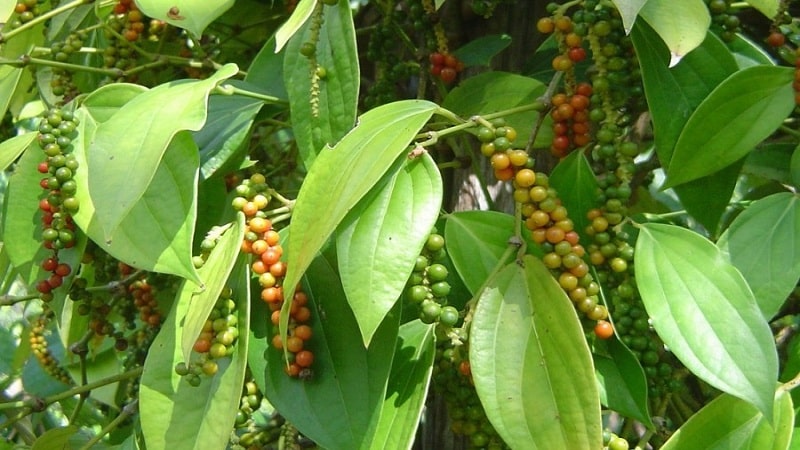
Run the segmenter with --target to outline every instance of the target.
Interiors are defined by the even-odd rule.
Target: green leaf
[[[402,294],[416,261],[438,216],[442,200],[442,181],[438,168],[429,154],[425,153],[422,157],[412,160],[402,155],[395,173],[389,173],[385,184],[379,185],[352,210],[342,224],[336,240],[339,271],[348,302],[356,317],[365,347],[369,345],[373,335]]]
[[[622,19],[626,34],[630,33],[634,25],[634,23],[641,10],[647,2],[649,0],[612,0],[614,4],[619,12]]]
[[[792,181],[790,170],[792,153],[795,148],[796,143],[786,142],[778,142],[774,143],[767,143],[761,146],[749,154],[745,162],[743,173],[749,175],[779,182],[780,184],[790,185]]]
[[[546,86],[536,79],[506,72],[491,71],[480,74],[465,80],[447,94],[442,106],[459,115],[466,118],[478,114],[488,114],[532,103],[545,93]],[[539,113],[532,110],[504,116],[508,125],[514,127],[517,132],[516,145],[524,148],[530,136],[531,124],[536,122]],[[549,148],[552,141],[552,127],[548,126],[550,120],[549,116],[541,128],[534,145],[538,148]]]
[[[52,428],[38,437],[31,448],[31,450],[49,450],[61,448],[67,448],[68,440],[80,430],[76,425],[70,425],[65,427]]]
[[[367,112],[361,117],[359,125],[338,142],[333,148],[326,148],[317,158],[318,163],[311,167],[299,192],[293,212],[291,222],[294,232],[290,233],[288,244],[286,249],[288,269],[284,280],[285,298],[291,299],[296,285],[304,272],[319,251],[347,214],[385,174],[399,155],[403,153],[420,128],[430,119],[437,106],[427,101],[408,100],[384,105]],[[290,305],[291,301],[283,303],[286,308]]]
[[[784,390],[778,389],[773,403],[769,403],[775,419],[775,427],[771,426],[768,419],[757,409],[750,404],[736,397],[726,394],[720,395],[695,414],[675,432],[660,450],[702,450],[715,449],[784,450],[789,448],[795,417],[791,396]]]
[[[237,168],[246,151],[246,146],[242,144],[247,140],[256,115],[265,104],[262,100],[241,96],[214,95],[209,98],[208,105],[208,116],[205,124],[200,130],[193,133],[193,137],[200,151],[200,174],[203,179],[208,179],[219,170],[232,164]],[[234,80],[226,84],[255,91],[259,89],[250,88],[245,84]]]
[[[180,130],[199,130],[206,121],[206,107],[208,94],[219,82],[236,74],[238,70],[234,64],[228,64],[207,79],[200,81],[179,81],[162,85],[138,95],[125,104],[109,119],[98,126],[94,139],[87,147],[88,158],[87,165],[89,193],[97,211],[97,221],[104,234],[104,241],[113,240],[113,234],[124,218],[146,191],[170,142]],[[125,180],[125,189],[120,189],[121,180]]]
[[[16,92],[16,89],[25,69],[6,65],[1,67],[0,68],[0,113],[3,117],[8,110],[8,109]]]
[[[794,151],[791,158],[790,165],[791,177],[795,185],[796,186],[800,186],[800,144]]]
[[[747,155],[755,146],[777,129],[795,106],[792,87],[794,69],[774,66],[755,66],[736,72],[714,89],[692,114],[677,141],[667,174],[666,187],[678,185],[716,172]]]
[[[732,41],[727,43],[728,47],[733,53],[738,65],[742,69],[752,66],[759,65],[775,65],[771,56],[764,48],[741,33],[736,33]]]
[[[764,16],[771,20],[776,17],[778,13],[780,1],[778,0],[747,0],[746,2],[756,9],[763,13]]]
[[[184,361],[188,361],[194,344],[225,286],[239,255],[245,228],[244,214],[237,214],[237,218],[219,239],[216,245],[203,266],[198,271],[200,277],[203,281],[205,287],[200,291],[194,283],[184,282],[176,298],[176,302],[192,305],[186,312],[180,333],[180,345]],[[211,232],[216,234],[224,230],[220,228]]]
[[[5,171],[36,139],[38,133],[34,132],[30,132],[16,136],[0,143],[0,168]],[[0,85],[0,91],[2,88]]]
[[[235,0],[222,0],[210,2],[203,0],[137,0],[136,3],[143,13],[149,17],[166,22],[173,26],[187,30],[196,38],[200,38],[205,28],[235,4]]]
[[[735,60],[722,42],[710,32],[701,46],[684,57],[681,63],[672,69],[668,68],[669,52],[665,45],[647,23],[640,21],[634,26],[631,36],[639,60],[646,96],[653,122],[656,152],[663,167],[669,167],[676,141],[693,110],[702,102],[715,87],[738,69]]]
[[[511,37],[506,34],[496,34],[483,36],[470,41],[452,53],[467,67],[476,66],[489,66],[493,57],[500,53],[511,44]]]
[[[317,100],[312,99],[312,78],[317,78],[316,67],[312,67],[308,58],[300,54],[300,47],[306,42],[311,40],[311,24],[307,25],[290,40],[286,49],[283,74],[291,108],[293,133],[297,142],[302,162],[309,169],[326,144],[331,146],[354,127],[357,114],[358,92],[360,84],[360,77],[353,16],[346,0],[340,0],[337,7],[323,7],[323,22],[316,48],[316,59],[318,66],[325,69],[326,77],[317,80],[318,87]]]
[[[675,66],[686,55],[701,44],[706,37],[707,31],[711,22],[710,14],[703,0],[687,0],[678,2],[647,1],[638,13],[656,32],[668,47],[671,55],[669,67]]]
[[[664,342],[689,370],[712,386],[752,403],[771,421],[774,386],[778,371],[777,357],[771,331],[743,277],[714,244],[692,231],[672,225],[656,224],[640,225],[636,248],[636,271],[639,290],[654,327]]]
[[[674,187],[675,192],[688,213],[708,230],[712,235],[716,236],[720,219],[728,207],[745,160],[741,160],[715,173]]]
[[[417,429],[425,402],[427,392],[432,373],[435,353],[434,330],[433,326],[423,324],[420,320],[416,320],[404,324],[400,327],[386,396],[378,425],[370,448],[377,450],[390,449],[410,449],[414,443]]]
[[[466,211],[448,214],[444,232],[448,253],[456,270],[471,294],[475,295],[495,268],[503,254],[509,246],[509,240],[514,234],[514,217],[508,214],[492,211]],[[523,233],[532,253],[542,254],[538,245],[529,240],[531,234]]]
[[[551,174],[549,180],[550,186],[554,187],[558,192],[563,204],[569,212],[570,218],[574,223],[574,230],[583,231],[589,223],[585,213],[596,206],[596,201],[598,184],[593,172],[583,152],[575,151],[559,162]]]
[[[377,331],[369,348],[365,348],[354,316],[348,305],[340,280],[331,264],[320,256],[313,261],[306,274],[305,290],[309,298],[309,307],[315,314],[310,322],[314,335],[310,342],[315,356],[312,379],[304,380],[288,377],[284,372],[285,364],[281,352],[271,346],[272,335],[278,331],[267,327],[269,310],[263,302],[255,302],[253,316],[260,318],[250,323],[254,346],[250,354],[250,365],[269,402],[304,434],[323,448],[342,449],[369,449],[384,406],[399,324],[399,310],[392,313]],[[296,230],[293,225],[289,238]]]
[[[751,289],[765,319],[770,319],[777,313],[797,284],[800,274],[800,242],[797,238],[800,234],[800,201],[795,194],[787,193],[774,194],[754,202],[743,212],[734,219],[726,233],[719,240],[718,245],[728,256],[732,264],[741,272]]]
[[[89,181],[85,171],[78,171],[74,178],[78,186],[76,197],[80,203],[80,209],[73,217],[77,225],[104,250],[116,258],[134,267],[157,272],[174,274],[198,282],[200,281],[191,260],[191,252],[197,201],[196,186],[199,161],[197,149],[188,132],[181,132],[174,137],[145,192],[121,218],[111,241],[104,241],[105,234],[99,221],[99,212],[90,193]],[[81,121],[78,128],[82,142],[73,141],[74,153],[80,167],[87,167],[87,153],[96,125],[88,113],[81,109],[75,113]],[[119,189],[104,193],[103,199],[113,199],[118,195]],[[150,230],[144,235],[141,230]]]
[[[260,90],[278,98],[286,99],[288,96],[283,80],[284,52],[274,52],[275,36],[273,35],[264,45],[252,61],[248,69],[245,78],[245,82],[258,86]]]
[[[202,376],[202,383],[195,388],[175,373],[174,367],[179,362],[184,361],[180,343],[183,322],[192,306],[190,302],[176,302],[151,347],[145,362],[140,388],[140,418],[143,432],[148,448],[193,449],[226,448],[239,406],[247,361],[249,335],[241,327],[250,322],[250,292],[248,262],[248,255],[241,254],[227,281],[237,305],[240,333],[231,356],[218,360],[219,370],[213,377]]]
[[[536,257],[525,255],[522,266],[516,263],[509,264],[496,275],[481,294],[471,327],[469,355],[475,387],[490,421],[505,442],[512,448],[540,449],[585,449],[602,447],[600,405],[591,357],[579,320],[571,302],[544,265]]]
[[[288,20],[279,28],[275,34],[275,53],[278,53],[306,22],[310,17],[319,0],[300,0]]]
[[[633,418],[651,429],[655,429],[648,407],[648,389],[645,374],[639,362],[627,347],[615,337],[608,341],[608,348],[609,356],[593,354],[594,367],[598,385],[600,401],[602,404],[626,417]]]

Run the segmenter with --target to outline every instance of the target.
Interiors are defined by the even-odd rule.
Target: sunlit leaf
[[[319,0],[299,0],[292,14],[283,25],[279,28],[275,34],[275,53],[279,52],[289,40],[305,23],[310,17]]]
[[[420,157],[410,161],[406,156],[401,156],[394,173],[387,174],[386,184],[380,184],[355,207],[344,221],[336,239],[339,271],[348,301],[355,315],[361,331],[365,346],[369,346],[372,336],[401,295],[414,266],[416,259],[437,219],[442,200],[442,181],[439,171],[430,155],[426,153]]]
[[[370,448],[377,450],[392,449],[411,449],[415,441],[416,431],[420,421],[433,367],[435,352],[434,331],[433,326],[424,324],[418,320],[405,323],[400,328],[385,401],[379,422]]]
[[[34,132],[30,132],[13,137],[0,143],[0,168],[6,170],[10,164],[12,164],[35,140],[38,134]]]
[[[772,318],[779,310],[797,284],[800,274],[800,202],[794,193],[778,193],[753,202],[748,208],[734,219],[726,233],[720,238],[718,245],[728,256],[732,264],[737,267],[747,281],[766,320]]]
[[[774,386],[778,371],[777,356],[771,331],[743,277],[714,244],[692,231],[672,225],[656,224],[640,225],[636,248],[636,264],[637,282],[642,298],[655,330],[678,359],[697,376],[716,388],[752,403],[771,421]]]
[[[774,428],[766,417],[754,406],[736,397],[726,394],[721,395],[706,405],[679,428],[661,448],[663,450],[704,450],[711,449],[784,450],[788,449],[793,430],[795,414],[791,396],[780,388],[775,395],[774,406],[770,404],[774,411],[772,415],[775,419]]]
[[[239,408],[247,361],[249,335],[242,327],[250,321],[250,295],[248,254],[241,254],[228,280],[228,285],[232,290],[232,297],[236,302],[240,332],[231,356],[218,360],[218,372],[212,377],[202,375],[200,386],[192,386],[175,372],[175,365],[184,360],[180,342],[183,322],[191,306],[191,302],[176,302],[151,346],[145,361],[139,392],[141,426],[148,448],[205,450],[211,448],[225,448]]]
[[[318,156],[317,161],[310,169],[298,195],[292,216],[292,227],[286,251],[288,268],[284,282],[286,299],[291,299],[295,287],[306,269],[322,247],[347,214],[385,174],[399,155],[403,154],[418,131],[431,117],[437,106],[427,101],[408,100],[389,104],[374,109],[362,115],[359,125],[332,148],[327,148]],[[288,308],[291,302],[285,302],[284,307]]]
[[[480,297],[470,331],[469,355],[475,387],[491,423],[506,443],[513,448],[540,449],[579,449],[600,448],[602,444],[599,396],[590,353],[579,321],[572,303],[540,260],[528,254],[522,261],[524,267],[516,263],[509,264],[493,277]]]
[[[634,23],[640,11],[648,0],[612,0],[621,16],[626,33],[630,33]]]
[[[206,122],[206,107],[208,94],[219,82],[236,74],[238,70],[234,64],[228,64],[207,79],[199,81],[180,81],[164,84],[136,96],[124,105],[112,116],[98,126],[94,138],[87,147],[87,165],[89,193],[97,211],[97,221],[103,232],[106,240],[113,240],[112,235],[124,218],[146,191],[168,146],[178,132],[184,130],[198,130]],[[125,189],[120,189],[121,180],[125,180]]]
[[[709,11],[703,0],[686,0],[679,2],[647,1],[638,13],[652,27],[668,47],[670,52],[670,67],[675,66],[686,55],[701,44],[705,38],[711,21]]]
[[[235,4],[235,0],[206,1],[202,0],[136,0],[136,5],[149,17],[163,21],[173,26],[187,30],[199,39],[206,27]]]
[[[771,20],[777,15],[779,8],[780,0],[747,0],[746,2],[756,9],[763,13],[765,17]]]

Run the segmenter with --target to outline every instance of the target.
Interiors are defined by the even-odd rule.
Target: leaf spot
[[[169,18],[173,20],[182,20],[186,18],[180,14],[180,10],[177,6],[173,6],[168,10],[167,14],[168,18]]]

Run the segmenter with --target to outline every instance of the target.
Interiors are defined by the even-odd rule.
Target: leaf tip
[[[682,59],[684,55],[674,52],[670,52],[670,59],[669,66],[667,67],[671,68],[677,65]]]

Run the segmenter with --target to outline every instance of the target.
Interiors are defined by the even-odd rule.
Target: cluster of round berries
[[[133,0],[120,0],[114,7],[113,14],[122,19],[122,25],[121,34],[129,42],[137,41],[145,29],[144,16],[136,4]]]
[[[532,174],[533,160],[528,157],[527,151],[511,148],[518,134],[513,127],[506,126],[504,119],[496,119],[491,122],[479,127],[476,135],[481,144],[481,153],[489,159],[496,178],[502,181],[509,181],[520,173],[520,177],[528,177]],[[542,103],[541,110],[545,107]],[[529,169],[523,173],[523,169]]]
[[[586,83],[581,83],[575,88],[575,93],[569,96],[563,93],[555,94],[551,100],[552,107],[551,111],[554,135],[550,151],[559,158],[566,156],[572,149],[588,145],[592,141],[589,110],[592,87]]]
[[[29,342],[31,351],[45,372],[55,379],[67,384],[74,384],[70,375],[58,362],[50,350],[45,336],[45,330],[47,323],[47,318],[46,314],[42,314],[32,323],[29,338]]]
[[[129,285],[128,290],[134,299],[133,303],[139,313],[139,318],[149,326],[155,328],[159,326],[162,318],[158,308],[158,303],[155,296],[156,290],[154,286],[148,282],[146,278],[135,281]]]
[[[575,66],[573,65],[586,59],[587,53],[582,44],[583,39],[581,35],[573,31],[573,21],[567,16],[559,15],[554,17],[542,17],[537,23],[537,29],[540,33],[547,34],[553,33],[558,43],[561,52],[553,58],[552,65],[553,69],[557,71],[569,71]]]
[[[438,323],[446,327],[454,327],[459,320],[459,312],[455,307],[447,305],[447,296],[450,292],[452,286],[446,281],[448,274],[448,270],[441,262],[446,258],[446,254],[444,238],[433,230],[426,242],[421,253],[417,258],[414,269],[407,283],[406,294],[409,301],[418,306],[420,320],[426,324]]]
[[[235,350],[235,345],[239,335],[237,310],[236,303],[232,298],[232,290],[227,287],[222,290],[213,309],[205,322],[202,330],[194,344],[193,351],[198,355],[193,360],[176,364],[175,371],[178,375],[183,376],[190,385],[197,386],[202,382],[201,375],[214,376],[219,369],[217,360],[231,356]]]
[[[431,65],[430,72],[433,76],[437,77],[447,84],[452,83],[464,68],[464,64],[453,55],[449,53],[434,52],[430,54],[429,61]]]
[[[741,29],[741,22],[736,13],[736,8],[731,8],[732,0],[706,0],[707,6],[712,18],[711,30],[717,32],[722,40],[726,42],[731,42],[735,39],[736,35]]]
[[[272,341],[274,347],[283,351],[284,345],[277,328],[280,318],[280,313],[284,300],[284,295],[282,281],[286,273],[287,265],[281,259],[283,252],[279,235],[264,212],[269,202],[266,180],[262,174],[257,173],[242,181],[235,189],[237,196],[233,201],[233,208],[243,212],[247,219],[247,228],[241,249],[245,253],[254,255],[251,270],[257,276],[261,291],[261,299],[269,306],[271,313],[271,320],[275,334]],[[297,286],[291,305],[287,340],[285,346],[289,353],[290,362],[286,369],[288,375],[305,379],[314,375],[311,369],[314,359],[314,353],[304,345],[313,335],[312,328],[308,325],[311,315],[307,296],[302,290],[301,286]]]
[[[432,381],[434,389],[443,398],[451,424],[451,430],[455,436],[462,437],[466,440],[464,448],[501,450],[509,448],[504,442],[489,421],[475,389],[472,378],[470,364],[466,356],[466,350],[464,346],[454,347],[452,341],[447,339],[437,341],[437,347],[432,375]]]
[[[627,440],[609,431],[603,431],[603,450],[629,450],[629,444]]]
[[[78,210],[79,202],[75,195],[78,186],[73,178],[78,166],[71,144],[78,122],[71,112],[58,109],[51,109],[45,113],[39,126],[38,144],[46,156],[46,160],[38,164],[37,170],[46,176],[40,180],[40,185],[48,194],[38,202],[41,213],[43,247],[53,251],[53,255],[44,261],[41,266],[52,274],[48,279],[40,281],[36,287],[44,301],[52,300],[51,290],[61,286],[65,277],[71,273],[69,266],[59,263],[58,253],[61,249],[74,247],[75,243],[75,226],[71,215]]]
[[[75,53],[80,51],[87,37],[87,33],[81,30],[72,33],[62,42],[54,42],[51,46],[51,57],[56,61],[61,62],[65,62]],[[64,69],[56,67],[52,67],[53,76],[50,83],[53,94],[57,96],[64,96],[65,103],[79,94],[78,88],[72,79],[71,73]]]
[[[17,28],[23,24],[31,21],[42,13],[41,8],[39,4],[39,0],[22,0],[17,2],[14,8],[14,12],[18,15],[9,24],[11,29]]]

